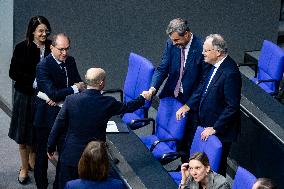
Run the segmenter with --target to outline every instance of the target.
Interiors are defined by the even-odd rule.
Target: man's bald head
[[[104,82],[106,77],[106,74],[104,70],[100,68],[91,68],[87,70],[85,77],[85,82],[86,82],[88,86],[95,87],[99,87],[100,91],[104,86]]]

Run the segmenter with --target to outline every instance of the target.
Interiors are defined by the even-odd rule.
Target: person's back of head
[[[277,187],[273,182],[271,179],[267,178],[258,178],[254,185],[253,185],[252,189],[277,189]]]
[[[85,81],[88,86],[96,88],[99,90],[102,90],[104,88],[105,82],[106,74],[104,70],[100,68],[91,68],[87,70],[85,77]]]
[[[91,141],[86,147],[80,159],[78,166],[78,170],[79,178],[87,180],[91,180],[100,181],[106,179],[108,175],[109,171],[109,162],[106,143],[101,141]]]

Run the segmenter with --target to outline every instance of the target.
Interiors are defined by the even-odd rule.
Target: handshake
[[[150,101],[152,97],[156,94],[156,89],[153,87],[152,87],[147,91],[143,91],[141,95],[147,100]]]

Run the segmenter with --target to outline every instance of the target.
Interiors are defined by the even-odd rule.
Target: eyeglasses
[[[206,49],[208,50],[204,49],[203,50],[202,52],[205,53],[215,50],[215,51],[219,51],[219,49]]]
[[[72,48],[70,46],[66,48],[58,48],[54,46],[54,48],[57,48],[55,49],[59,50],[62,54],[64,51],[67,52]]]
[[[35,30],[38,32],[42,34],[43,33],[47,34],[45,35],[50,35],[51,32],[49,30],[39,29],[40,30]]]

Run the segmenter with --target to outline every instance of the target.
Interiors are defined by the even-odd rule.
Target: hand
[[[77,87],[79,91],[81,91],[87,88],[86,87],[86,86],[84,82],[78,82],[80,83],[75,83],[73,84],[77,86],[75,87]]]
[[[182,178],[181,182],[184,184],[189,176],[190,172],[189,174],[189,163],[183,163],[181,166],[181,170]]]
[[[210,135],[213,135],[217,132],[216,131],[213,127],[206,127],[202,133],[201,134],[201,139],[206,141]]]
[[[48,159],[53,160],[55,160],[54,153],[55,152],[48,152],[47,155],[48,155]]]
[[[141,95],[147,100],[150,101],[152,97],[151,93],[148,91],[143,91]]]
[[[186,104],[182,106],[176,113],[176,119],[179,120],[180,120],[185,117],[185,115],[190,109]]]
[[[56,106],[57,105],[56,102],[53,101],[49,99],[45,101],[47,102],[46,103],[51,106]]]

